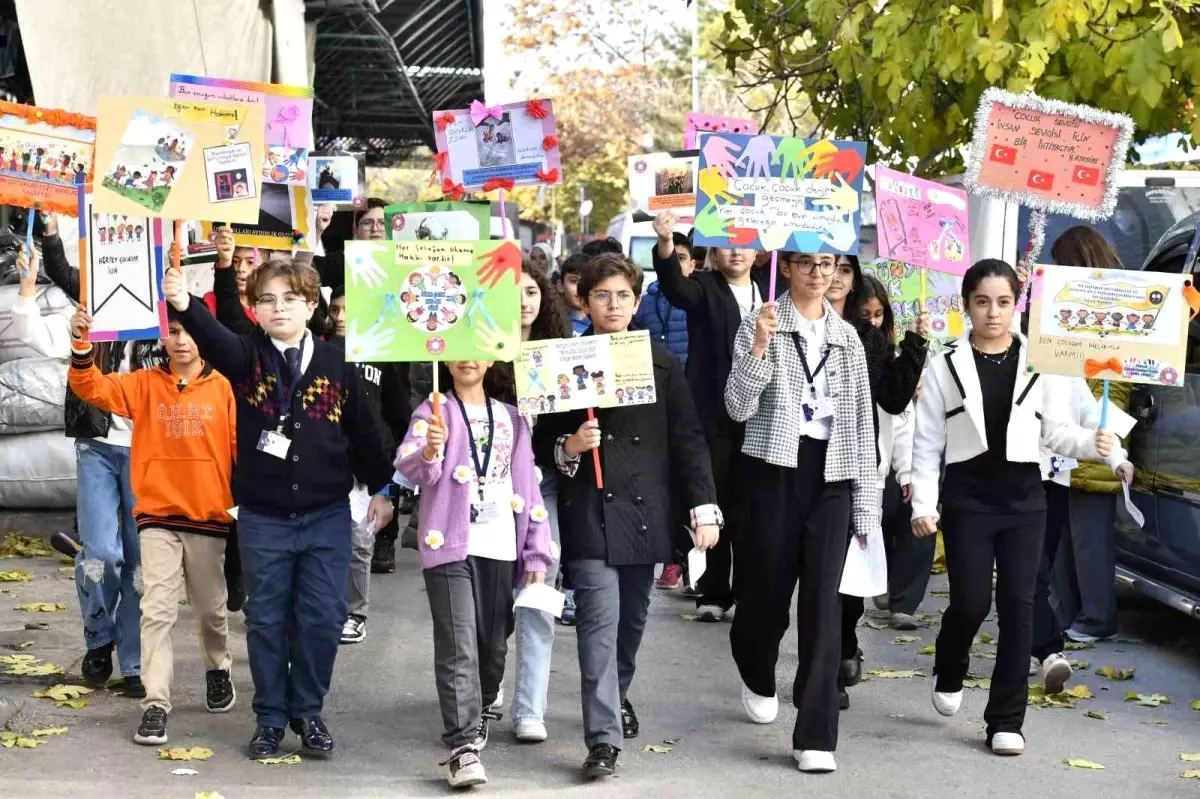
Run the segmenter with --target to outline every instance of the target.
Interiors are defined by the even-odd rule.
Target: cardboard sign
[[[0,101],[0,203],[74,216],[78,213],[77,186],[92,183],[96,122],[94,118],[68,112]]]
[[[217,104],[155,98],[101,97],[98,104],[96,160],[98,174],[93,198],[97,212],[128,216],[146,215],[169,219],[223,219],[245,224],[257,223],[261,196],[261,167],[264,157],[262,106],[257,104]]]
[[[346,359],[357,362],[384,361],[487,360],[511,361],[517,358],[521,343],[520,304],[521,251],[515,243],[497,241],[347,241],[345,247],[347,315]]]
[[[85,266],[80,272],[80,295],[92,314],[93,323],[88,335],[90,341],[121,341],[165,338],[167,334],[167,310],[161,289],[163,274],[163,220],[141,216],[133,217],[92,212],[92,198],[86,197],[83,202],[84,210],[79,216],[80,261]]]
[[[1128,116],[1042,98],[1029,94],[1014,94],[991,87],[984,92],[976,116],[974,135],[964,180],[972,192],[1093,221],[1110,217],[1116,206],[1118,174],[1123,165],[1134,127]]]
[[[963,191],[889,169],[881,165],[876,167],[875,186],[877,221],[881,256],[936,271],[962,276],[972,263],[969,248],[967,195]]]
[[[923,272],[920,268],[898,261],[882,259],[870,264],[862,264],[862,272],[875,276],[887,289],[898,339],[915,322],[921,310],[922,293],[921,281],[925,281],[924,308],[929,314],[934,337],[947,340],[956,339],[966,332],[969,322],[962,300],[962,276],[928,270]]]
[[[725,134],[710,134],[702,137],[698,177],[698,195],[695,220],[696,245],[816,253],[857,254],[866,145],[860,142]]]
[[[311,197],[316,204],[333,203],[341,209],[365,207],[365,155],[361,153],[352,153],[336,151],[311,152],[309,160],[308,186]],[[471,239],[479,238],[473,235]]]
[[[515,365],[519,411],[523,414],[541,414],[593,408],[609,408],[627,405],[652,404],[657,401],[649,335],[645,330],[624,333],[522,342],[520,356]]]
[[[696,205],[696,182],[699,159],[699,151],[658,152],[628,157],[629,189],[634,209],[653,215],[663,211],[671,211],[685,218],[691,217]]]
[[[209,241],[213,241],[213,230],[226,225],[230,227],[234,235],[235,246],[290,251],[294,250],[310,251],[314,240],[312,233],[315,229],[315,205],[312,201],[306,186],[294,186],[264,183],[258,220],[256,224],[246,224],[238,222],[204,221],[200,223],[202,237]]]
[[[385,208],[385,223],[392,241],[434,240],[461,241],[487,240],[489,235],[490,202],[424,202],[392,205]]]
[[[434,122],[438,161],[442,165],[441,176],[453,189],[486,190],[490,181],[511,181],[511,185],[554,185],[561,181],[561,164],[554,113],[551,100],[538,100],[489,107],[475,100],[470,108],[434,112]]]
[[[734,117],[691,112],[685,118],[683,149],[693,149],[697,147],[699,133],[712,132],[742,134],[756,134],[760,131],[758,123],[752,120]]]
[[[264,140],[267,145],[309,150],[314,146],[312,118],[314,93],[311,87],[286,85],[176,74],[170,75],[170,97],[191,100],[202,103],[251,103],[264,105]]]
[[[1183,386],[1189,316],[1183,292],[1185,275],[1179,274],[1062,266],[1038,265],[1035,270],[1030,317],[1028,364],[1037,372],[1170,386]]]

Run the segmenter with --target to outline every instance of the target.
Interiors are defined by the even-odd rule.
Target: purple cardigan
[[[447,438],[442,459],[432,463],[426,461],[423,453],[432,405],[427,399],[414,413],[395,462],[396,470],[422,489],[418,536],[420,563],[423,570],[466,559],[468,554],[471,494],[475,484],[475,474],[470,453],[469,432],[459,414],[446,413],[444,400],[441,417],[447,428]],[[522,585],[524,572],[545,572],[554,559],[550,548],[551,534],[535,471],[529,428],[515,407],[501,402],[513,422],[514,440],[511,474],[513,484],[517,558],[516,585]],[[455,470],[467,479],[456,479]]]

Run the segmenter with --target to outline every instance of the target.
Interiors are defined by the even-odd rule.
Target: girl
[[[551,560],[548,514],[538,489],[528,429],[514,407],[498,401],[485,390],[484,379],[491,362],[461,360],[437,367],[452,390],[437,415],[428,399],[416,411],[395,465],[402,475],[421,489],[423,498],[419,527],[419,551],[434,627],[435,673],[444,726],[442,739],[451,749],[445,780],[455,789],[487,782],[478,754],[487,744],[491,707],[499,697],[508,638],[513,626],[513,587],[543,581]]]
[[[731,419],[746,423],[742,456],[736,468],[743,483],[741,530],[756,531],[753,540],[736,536],[734,558],[739,570],[738,605],[730,636],[734,658],[743,681],[742,702],[749,718],[756,723],[772,723],[778,712],[775,675],[779,644],[788,626],[789,606],[798,579],[797,621],[800,656],[792,695],[798,712],[792,739],[794,755],[802,772],[833,772],[838,720],[837,689],[840,640],[838,588],[851,529],[862,546],[880,527],[880,499],[874,457],[873,408],[865,349],[854,327],[842,319],[825,297],[838,264],[834,254],[798,254],[785,259],[781,271],[790,283],[788,292],[744,320],[735,340],[733,364],[724,397]]]
[[[959,710],[969,662],[969,648],[992,603],[991,576],[994,563],[1000,640],[985,717],[988,743],[995,754],[1016,755],[1024,751],[1022,730],[1027,698],[1027,678],[1032,642],[1032,608],[1045,525],[1046,501],[1039,470],[1041,441],[1053,451],[1074,458],[1106,457],[1112,452],[1113,436],[1105,431],[1091,432],[1070,421],[1065,385],[1059,378],[1027,372],[1025,338],[1012,331],[1013,314],[1020,288],[1016,272],[1004,261],[989,259],[974,264],[963,278],[963,295],[972,330],[932,360],[918,403],[913,450],[913,532],[918,536],[934,536],[941,521],[951,593],[937,641],[932,704],[940,715],[952,716]]]

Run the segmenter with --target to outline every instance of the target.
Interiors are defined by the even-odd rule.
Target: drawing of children
[[[618,388],[615,392],[616,397],[619,405],[623,405],[624,403],[625,394],[623,389]]]
[[[1142,315],[1143,329],[1144,332],[1150,332],[1152,329],[1156,318],[1151,314],[1147,313]]]
[[[135,227],[135,231],[136,239],[139,243],[142,239],[142,236],[144,231],[143,226],[139,224]]]
[[[568,375],[559,375],[557,379],[560,395],[563,400],[570,400],[570,390],[569,385],[570,381]]]
[[[86,169],[83,163],[75,163],[74,183],[78,185],[86,183]]]
[[[41,172],[42,161],[45,154],[45,148],[38,148],[35,153],[33,172],[36,174]]]
[[[401,293],[400,297],[400,301],[406,305],[414,301],[414,295],[410,292],[405,291]]]
[[[18,150],[14,147],[10,155],[9,167],[10,171],[17,171],[17,166]]]
[[[1094,326],[1103,331],[1108,312],[1092,312]]]
[[[546,395],[545,402],[549,412],[554,412],[554,408],[555,398],[553,395]]]
[[[653,385],[646,386],[646,392],[647,400],[651,403],[655,403],[655,390]]]
[[[163,171],[161,178],[162,184],[165,187],[169,187],[173,181],[176,173],[176,168],[173,166],[167,166]]]
[[[410,285],[419,291],[423,289],[424,283],[424,276],[419,272],[413,272],[408,279]]]
[[[157,171],[151,171],[146,178],[145,185],[147,189],[152,191],[155,185],[156,180],[158,175]]]
[[[70,165],[73,157],[71,153],[64,152],[61,156],[60,161],[60,174],[65,176],[70,169]]]
[[[118,165],[112,176],[113,181],[119,185],[123,180],[127,172],[125,165]]]
[[[1089,313],[1086,309],[1081,309],[1076,312],[1077,318],[1077,325],[1082,326],[1087,324],[1087,320]]]
[[[458,318],[456,314],[450,311],[443,310],[443,314],[446,322],[448,325],[452,325],[456,322]]]
[[[591,373],[590,375],[595,384],[595,391],[598,396],[604,395],[605,391],[604,382],[605,378],[603,370]]]
[[[576,365],[572,371],[576,378],[579,391],[586,390],[587,385],[586,384],[588,372],[584,365]]]
[[[539,368],[542,366],[544,359],[544,353],[540,351],[534,351],[532,354],[532,359],[535,367]]]
[[[116,240],[116,228],[113,226],[109,226],[108,231],[108,239],[109,243],[114,243]]]
[[[407,318],[410,323],[416,323],[424,314],[424,307],[419,307],[414,309],[407,314]]]
[[[98,232],[101,245],[107,243],[107,229],[103,227],[99,227]]]
[[[1131,313],[1126,318],[1126,330],[1132,332],[1136,332],[1139,319],[1139,315]]]
[[[126,178],[125,184],[124,184],[126,188],[133,188],[137,182],[141,180],[142,176],[140,171],[135,171],[132,175]]]
[[[1121,327],[1121,321],[1124,315],[1120,312],[1112,312],[1110,315],[1110,322],[1112,325],[1114,331],[1119,331]]]
[[[438,319],[436,314],[431,314],[426,324],[426,328],[431,332],[436,332],[438,329]]]
[[[1060,327],[1069,327],[1073,313],[1070,309],[1061,309],[1059,312],[1060,319],[1059,321]]]

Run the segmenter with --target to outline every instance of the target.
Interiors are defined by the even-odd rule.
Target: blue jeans
[[[330,682],[342,628],[347,618],[347,581],[351,555],[351,518],[347,500],[317,511],[289,517],[261,514],[242,507],[238,521],[238,535],[247,593],[244,609],[249,662],[255,688],[252,706],[260,725],[283,728],[290,719],[302,719],[320,715]]]
[[[514,724],[524,720],[542,721],[546,710],[555,620],[550,614],[530,608],[516,608],[516,695],[514,701]],[[557,485],[557,473],[548,468],[544,474],[540,487],[550,526],[556,555],[560,540],[558,516]],[[544,582],[552,586],[559,570],[559,562],[556,557],[547,569]]]
[[[95,649],[115,643],[121,675],[127,677],[140,675],[140,610],[141,580],[139,535],[133,515],[134,499],[131,486],[129,448],[89,439],[78,439],[76,443],[77,463],[77,516],[82,550],[76,557],[76,583],[87,649]]]

